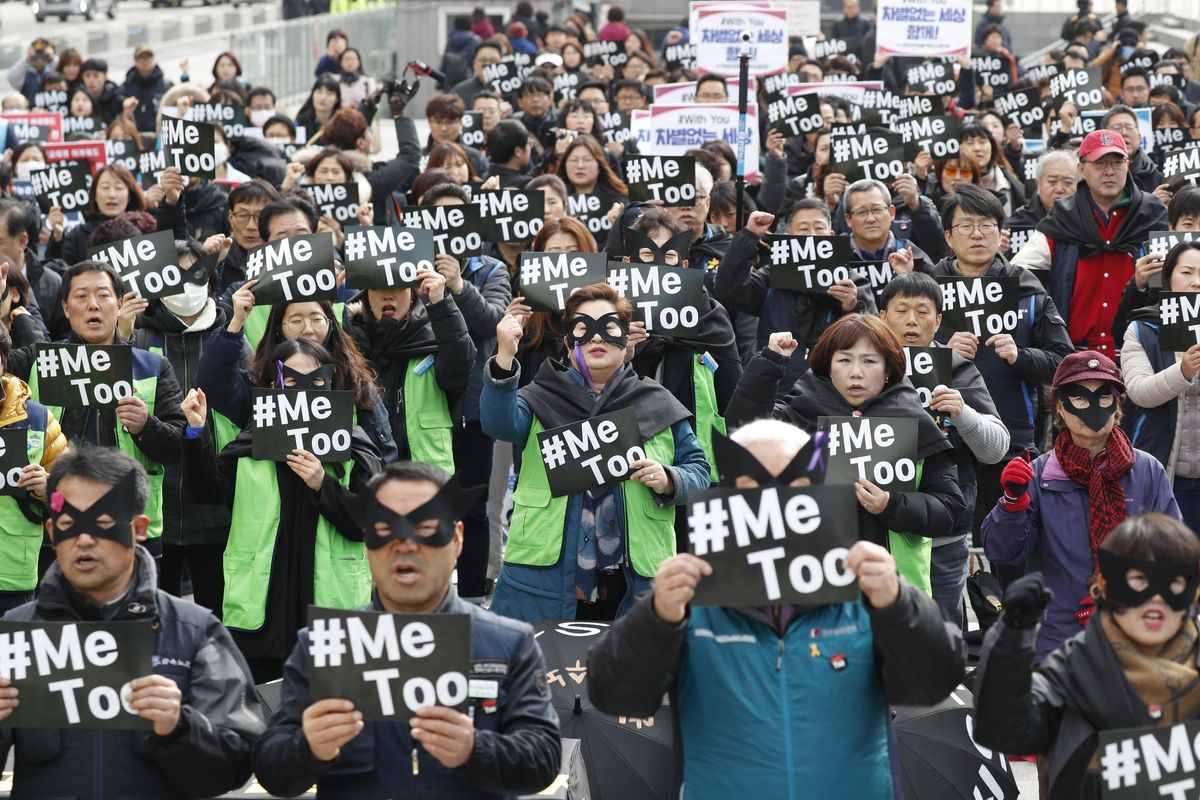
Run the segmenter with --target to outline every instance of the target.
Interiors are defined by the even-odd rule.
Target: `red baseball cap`
[[[1088,350],[1075,352],[1066,356],[1060,363],[1053,378],[1051,386],[1055,388],[1068,384],[1081,382],[1090,379],[1099,379],[1114,385],[1122,393],[1126,392],[1121,370],[1110,358],[1096,351]]]
[[[1128,151],[1124,138],[1113,130],[1101,129],[1089,133],[1084,139],[1078,151],[1078,158],[1083,161],[1095,161],[1108,154],[1117,153],[1124,156],[1128,156]]]

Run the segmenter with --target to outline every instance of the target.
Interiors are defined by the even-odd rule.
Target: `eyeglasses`
[[[993,234],[998,230],[998,225],[993,221],[978,223],[961,223],[952,226],[955,231],[962,235],[967,236],[971,235],[977,231],[985,236]]]
[[[1084,161],[1083,163],[1092,165],[1102,171],[1117,170],[1128,164],[1128,158],[1117,156],[1105,157],[1095,161]]]
[[[849,216],[856,219],[865,219],[873,217],[885,216],[890,208],[886,206],[878,205],[865,208],[857,209],[849,212]]]
[[[1133,123],[1125,123],[1123,124],[1112,124],[1108,126],[1110,130],[1121,133],[1132,132],[1138,132],[1138,126]]]
[[[260,219],[261,212],[256,212],[236,211],[231,214],[235,222],[240,225],[244,225],[251,222],[257,224]]]
[[[283,322],[284,326],[290,330],[295,331],[301,331],[310,326],[315,331],[328,329],[331,319],[323,315],[313,315],[308,317],[300,316],[294,316],[290,317]]]
[[[599,164],[594,157],[587,156],[585,157],[572,157],[565,162],[568,166],[585,167]]]
[[[944,177],[948,177],[953,179],[964,178],[970,178],[972,173],[970,169],[966,167],[952,166],[945,166],[942,173]]]

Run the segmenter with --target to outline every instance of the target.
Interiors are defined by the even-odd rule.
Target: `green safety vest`
[[[149,494],[145,513],[151,519],[146,538],[151,539],[160,537],[163,529],[162,510],[162,489],[164,477],[164,467],[144,454],[118,420],[115,426],[117,448],[139,462],[146,472],[149,484]],[[141,378],[134,378],[132,382],[134,394],[146,404],[148,416],[154,416],[157,385],[157,375]],[[34,397],[38,396],[36,367],[31,370],[27,383]],[[63,419],[62,407],[43,404],[59,420]]]
[[[556,564],[567,555],[561,551],[569,496],[552,497],[537,440],[537,434],[545,429],[535,415],[524,449],[520,473],[513,497],[514,506],[504,560],[512,564],[544,567]],[[622,495],[625,513],[625,542],[630,561],[636,573],[646,579],[654,576],[661,561],[675,554],[676,544],[674,528],[675,507],[659,507],[650,490],[640,483],[624,481],[612,487]],[[671,429],[666,427],[643,445],[647,457],[665,465],[673,463],[675,447]]]
[[[695,414],[695,432],[701,448],[710,467],[710,483],[718,484],[719,478],[712,446],[712,431],[717,430],[723,434],[727,432],[725,420],[717,411],[717,401],[715,392],[714,371],[703,364],[703,354],[695,355],[692,367]]]
[[[242,331],[251,347],[256,349],[265,334],[272,306],[268,305],[256,306],[250,311],[243,325]],[[334,324],[340,326],[345,304],[340,302],[333,304]]]
[[[932,538],[923,535],[900,533],[888,530],[888,546],[895,560],[898,572],[905,577],[908,581],[926,594],[932,597],[931,572]],[[923,459],[917,460],[916,483],[920,486],[923,470]]]
[[[14,497],[0,497],[0,587],[0,591],[28,592],[37,586],[39,553],[43,540],[43,530],[41,525],[29,521],[19,508]],[[40,463],[45,445],[45,431],[29,427],[27,439],[27,459],[30,464]]]
[[[437,383],[433,365],[418,375],[415,370],[422,359],[410,359],[405,378],[403,403],[406,429],[411,460],[433,464],[453,475],[455,471],[453,451],[453,425],[446,395]]]
[[[281,513],[275,462],[258,460],[246,456],[238,460],[230,536],[223,557],[224,590],[223,621],[226,627],[249,631],[261,630],[265,620],[268,589],[272,576],[273,557]],[[314,604],[323,608],[354,609],[367,603],[370,599],[371,577],[363,542],[348,540],[322,517],[318,515],[315,536],[313,587]],[[343,473],[339,483],[348,487],[353,461],[342,462]],[[333,465],[325,464],[326,473],[334,476]]]

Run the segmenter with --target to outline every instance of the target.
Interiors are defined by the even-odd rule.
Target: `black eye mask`
[[[181,270],[184,281],[199,285],[205,285],[215,273],[219,253],[211,253],[198,258],[187,270]]]
[[[585,315],[579,315],[566,322],[565,327],[570,348],[583,345],[592,341],[597,334],[605,341],[621,348],[626,347],[629,328],[629,323],[621,318],[616,312],[609,312],[598,319],[594,319]],[[619,337],[614,337],[607,330],[609,323],[615,321],[623,334]],[[582,337],[575,336],[575,328],[581,322],[587,329]]]
[[[327,364],[319,367],[308,373],[302,373],[287,366],[281,361],[277,361],[277,388],[290,390],[325,391],[331,390],[335,369],[334,364]],[[287,386],[285,381],[290,376],[294,382],[293,386]],[[319,378],[323,378],[324,382],[321,386],[315,381]]]
[[[661,245],[657,245],[640,230],[629,228],[625,230],[625,241],[627,254],[631,261],[640,262],[639,253],[641,249],[649,249],[654,255],[649,263],[668,266],[667,257],[668,252],[674,251],[678,257],[677,265],[682,266],[689,253],[692,235],[691,230],[686,230],[674,235]]]
[[[396,512],[381,503],[372,495],[368,500],[364,515],[364,541],[367,549],[380,549],[392,541],[407,540],[431,547],[443,547],[452,541],[456,522],[462,518],[486,488],[486,484],[464,490],[459,484],[456,477],[443,486],[433,498],[405,515]],[[436,532],[426,537],[418,533],[417,524],[432,519],[438,522]],[[377,528],[377,523],[386,526],[386,532],[380,532]]]
[[[133,547],[134,537],[131,524],[133,517],[137,515],[136,476],[135,471],[130,471],[87,509],[81,510],[70,504],[60,492],[54,490],[49,497],[53,534],[53,540],[55,544],[86,533],[96,538],[103,538],[128,547]],[[111,527],[102,529],[97,520],[106,515],[115,521]],[[70,527],[61,530],[57,520],[68,515],[71,519]]]
[[[772,476],[756,457],[744,447],[714,429],[712,442],[714,455],[720,476],[720,486],[734,487],[738,477],[746,476],[755,480],[761,487],[772,486],[790,486],[794,480],[807,477],[812,484],[822,484],[826,468],[825,447],[828,436],[825,432],[817,432],[793,458],[778,476]]]
[[[1101,407],[1100,401],[1104,396],[1113,394],[1112,386],[1105,384],[1093,391],[1089,391],[1080,384],[1069,384],[1058,389],[1059,394],[1067,398],[1078,397],[1086,399],[1090,405],[1084,409],[1077,409],[1067,400],[1063,401],[1063,410],[1079,419],[1093,431],[1100,432],[1116,412],[1118,407],[1115,396],[1113,402],[1108,408]]]
[[[1131,608],[1140,606],[1158,594],[1171,609],[1178,611],[1186,610],[1195,602],[1197,591],[1200,587],[1200,565],[1193,561],[1185,562],[1151,561],[1136,559],[1120,555],[1102,548],[1097,551],[1100,572],[1105,582],[1105,593],[1108,600],[1117,606]],[[1134,591],[1127,582],[1126,575],[1130,569],[1136,569],[1146,574],[1148,585],[1145,590]],[[1182,593],[1176,594],[1171,591],[1171,584],[1178,577],[1186,578],[1187,583]]]

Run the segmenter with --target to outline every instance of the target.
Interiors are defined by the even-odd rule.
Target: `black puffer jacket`
[[[176,800],[217,796],[241,786],[251,774],[251,748],[266,726],[247,665],[224,627],[208,610],[157,590],[153,558],[138,546],[133,588],[112,621],[152,620],[156,626],[153,673],[172,679],[182,691],[180,722],[175,732],[163,738],[147,731],[22,728],[0,728],[0,763],[13,746],[16,751],[13,799],[69,797],[81,800],[101,800],[119,797],[125,800]],[[58,565],[54,563],[41,581],[38,599],[5,614],[5,621],[97,621],[101,611],[70,589]]]
[[[164,200],[156,210],[157,230],[172,230],[176,239],[195,238],[202,241],[215,233],[225,233],[227,229],[228,193],[217,183],[199,183],[186,187],[180,197],[180,201],[173,205]]]

